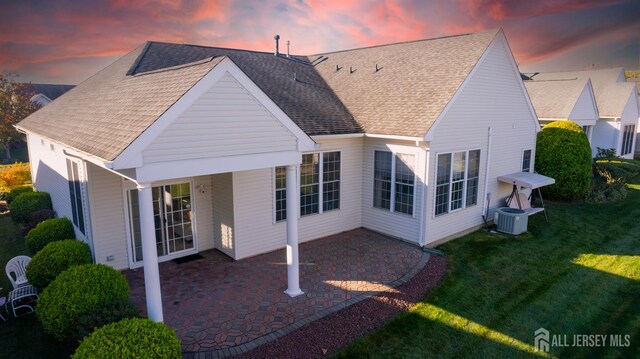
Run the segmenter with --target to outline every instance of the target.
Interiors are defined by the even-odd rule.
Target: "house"
[[[158,262],[214,248],[238,260],[287,246],[288,295],[301,295],[298,276],[298,243],[361,227],[365,227],[422,246],[431,246],[481,227],[484,215],[503,205],[512,187],[497,180],[498,176],[533,169],[536,135],[540,128],[503,31],[494,30],[307,56],[296,56],[223,48],[150,42],[127,54],[16,126],[27,134],[34,184],[38,190],[50,192],[57,215],[72,218],[78,238],[89,242],[96,261],[120,269],[144,266],[147,305],[151,319],[162,320]]]
[[[623,68],[606,69],[582,71],[541,73],[535,76],[532,82],[556,80],[583,80],[590,79],[592,84],[599,118],[591,133],[591,143],[594,155],[597,148],[614,149],[617,156],[625,158],[633,158],[639,117],[638,110],[638,99],[634,84],[626,82]]]
[[[37,84],[29,83],[25,85],[35,94],[30,100],[43,106],[47,105],[60,96],[75,86],[73,85],[49,84]]]
[[[599,117],[593,91],[593,87],[589,78],[572,78],[574,79],[550,80],[531,80],[525,81],[525,86],[529,95],[541,125],[544,126],[551,122],[559,120],[569,120],[575,122],[580,125],[585,132],[590,142],[592,141],[592,131]],[[592,148],[595,154],[596,148]]]
[[[627,82],[630,83],[635,84],[636,88],[636,93],[638,97],[638,102],[639,110],[638,108],[639,117],[638,122],[639,120],[639,127],[640,125],[640,70],[635,70],[637,71],[633,71],[633,76],[627,78]],[[637,131],[635,150],[635,155],[636,157],[640,156],[640,128],[638,128]]]

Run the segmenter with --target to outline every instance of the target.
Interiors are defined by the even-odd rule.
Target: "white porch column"
[[[144,272],[146,299],[148,318],[156,322],[163,322],[163,313],[159,272],[155,233],[154,215],[152,193],[152,187],[150,183],[142,183],[138,185],[138,194],[140,218],[140,227],[144,268]]]
[[[299,204],[299,190],[297,177],[296,165],[288,165],[286,168],[286,212],[287,234],[287,245],[286,249],[287,261],[288,287],[285,293],[290,296],[293,297],[303,294],[299,284],[299,269],[298,246],[298,226]]]

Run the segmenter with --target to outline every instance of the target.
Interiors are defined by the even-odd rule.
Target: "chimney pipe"
[[[290,42],[291,41],[287,40],[287,58],[291,57],[290,56]]]
[[[280,36],[276,34],[274,37],[274,38],[276,41],[276,47],[275,56],[280,56],[279,51],[279,42]]]

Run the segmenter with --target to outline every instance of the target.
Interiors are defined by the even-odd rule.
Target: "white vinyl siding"
[[[275,222],[275,178],[273,167],[258,170],[233,172],[234,228],[235,259],[244,258],[284,247],[286,242],[286,221]],[[306,216],[298,218],[299,240],[303,242],[357,228],[362,227],[362,181],[362,138],[350,138],[349,139],[319,140],[320,152],[331,152],[340,151],[341,170],[340,177],[340,208],[325,212],[321,215]]]
[[[591,89],[587,84],[583,89],[574,106],[574,107],[568,117],[568,119],[573,121],[581,125],[594,125],[598,118],[598,114],[596,108],[595,100],[592,93]]]
[[[210,205],[213,209],[212,213],[213,217],[213,237],[215,244],[215,248],[228,255],[234,259],[236,247],[234,243],[235,238],[234,223],[233,173],[225,173],[211,176],[211,182],[212,202]],[[203,220],[206,220],[206,217],[202,216]]]
[[[123,198],[122,177],[90,163],[88,167],[90,186],[90,209],[92,221],[95,262],[106,264],[118,269],[124,269],[129,267],[128,254],[128,246],[125,217],[125,202]]]
[[[493,214],[496,208],[503,205],[505,198],[511,193],[511,186],[497,182],[498,176],[521,171],[522,167],[521,148],[529,148],[535,151],[537,119],[527,103],[527,96],[521,87],[522,83],[517,70],[512,63],[506,42],[498,38],[489,47],[486,53],[454,98],[433,131],[433,140],[429,145],[430,152],[429,167],[429,184],[431,188],[427,197],[426,243],[430,243],[457,235],[462,232],[481,226],[487,194],[491,192],[489,219],[493,218]],[[478,181],[477,205],[443,215],[435,216],[435,192],[438,154],[455,152],[464,148],[480,150]],[[490,152],[488,147],[491,140]],[[532,160],[531,167],[535,166]]]
[[[66,217],[72,221],[74,217],[70,199],[71,197],[68,179],[67,162],[68,157],[64,152],[64,148],[52,143],[47,139],[31,133],[28,136],[28,147],[33,184],[36,190],[49,193],[51,197],[54,211],[58,217]],[[85,162],[79,159],[73,158],[77,162],[78,168],[78,175],[81,180],[80,190],[84,194],[81,198],[83,208],[87,209],[89,205],[88,189],[86,184],[87,172]],[[87,242],[91,245],[91,224],[87,215],[85,218],[85,233],[81,232],[78,227],[74,226],[74,230],[77,238]]]
[[[157,137],[143,152],[144,163],[149,163],[249,154],[297,150],[297,141],[294,135],[250,94],[240,83],[227,73],[209,90],[205,93]]]

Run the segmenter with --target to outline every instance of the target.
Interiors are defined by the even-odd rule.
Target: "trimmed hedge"
[[[61,273],[72,266],[92,263],[92,258],[89,246],[85,243],[77,240],[65,239],[65,240],[53,242],[46,245],[42,250],[35,254],[27,266],[26,273],[29,282],[41,291],[45,288]]]
[[[34,192],[33,187],[29,186],[19,186],[10,190],[6,195],[5,199],[7,203],[8,204],[9,204],[19,195],[23,193],[29,193]]]
[[[180,342],[174,331],[163,324],[154,322],[148,319],[132,318],[126,319],[101,327],[83,340],[72,357],[73,359],[90,358],[179,358],[182,357]]]
[[[32,254],[35,254],[44,248],[48,244],[55,241],[59,241],[67,239],[75,239],[75,233],[71,221],[65,217],[61,218],[54,218],[45,220],[29,231],[25,238],[26,244],[27,247]]]
[[[78,340],[91,332],[96,328],[115,321],[135,315],[135,309],[128,303],[129,293],[128,283],[122,274],[113,268],[100,264],[87,264],[71,267],[57,276],[41,294],[36,310],[36,314],[42,325],[44,330],[60,340]]]
[[[10,213],[15,222],[22,224],[27,224],[31,219],[32,214],[37,211],[46,209],[53,210],[50,194],[43,192],[27,192],[18,195],[11,203],[9,206]]]
[[[590,188],[592,175],[592,164],[591,149],[586,135],[580,126],[571,121],[555,121],[545,126],[537,136],[536,162],[535,167],[537,172],[555,179],[556,184],[542,188],[545,195],[555,199],[572,200],[583,197]]]

